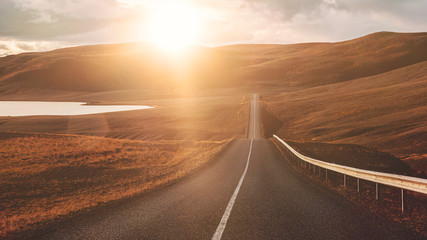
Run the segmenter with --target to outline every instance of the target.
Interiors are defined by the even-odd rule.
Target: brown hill
[[[352,143],[366,146],[391,153],[403,159],[411,160],[410,164],[417,170],[427,171],[426,146],[427,94],[427,61],[381,74],[340,83],[326,85],[290,92],[284,92],[279,94],[264,96],[265,106],[271,112],[275,113],[283,123],[277,133],[284,138],[300,141],[310,141],[340,143]]]
[[[403,33],[379,32],[355,39],[336,43],[314,43],[283,45],[242,45],[221,47],[221,49],[235,52],[245,63],[238,71],[239,78],[250,82],[262,89],[277,88],[281,90],[288,90],[292,87],[308,87],[346,81],[382,73],[427,60],[427,33],[413,33],[409,34]]]
[[[21,89],[46,89],[72,91],[99,91],[136,89],[150,89],[175,88],[184,86],[209,87],[221,87],[222,82],[213,80],[224,75],[229,74],[229,70],[237,61],[230,62],[229,54],[224,51],[201,47],[193,47],[188,53],[174,56],[168,55],[148,43],[130,43],[125,44],[99,45],[68,48],[42,53],[27,53],[0,58],[0,90]],[[201,81],[194,81],[201,78]]]
[[[155,47],[146,43],[132,43],[75,47],[40,53],[27,53],[0,58],[0,92],[6,93],[12,89],[45,89],[79,91],[100,91],[134,89],[172,89],[185,87],[192,88],[209,88],[245,86],[251,91],[288,90],[292,87],[308,87],[340,82],[381,73],[427,60],[427,33],[413,33],[409,34],[381,32],[345,42],[331,43],[317,43],[282,45],[236,45],[216,48],[194,47],[184,54],[171,56],[160,51]]]
[[[195,47],[185,54],[169,56],[148,43],[135,43],[74,47],[42,53],[28,53],[0,58],[0,99],[38,99],[104,102],[128,102],[139,103],[149,99],[167,98],[176,93],[179,88],[197,89],[197,91],[181,91],[181,96],[206,95],[240,95],[251,92],[260,92],[264,97],[263,112],[278,118],[273,129],[269,129],[269,134],[278,132],[281,136],[292,140],[358,144],[389,152],[403,159],[410,160],[414,168],[427,171],[426,142],[427,33],[402,33],[381,32],[348,41],[333,43],[313,43],[282,45],[236,45],[213,48]],[[21,118],[2,125],[3,131],[14,130],[5,126],[18,126]],[[151,91],[155,91],[156,98],[150,97]],[[123,135],[120,128],[115,136]]]

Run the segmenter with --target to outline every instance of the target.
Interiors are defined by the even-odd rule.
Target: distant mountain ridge
[[[315,86],[346,81],[362,77],[371,76],[414,64],[427,60],[427,33],[402,33],[381,32],[348,41],[333,43],[311,43],[284,45],[245,45],[229,46],[221,48],[235,52],[244,58],[252,59],[240,72],[243,78],[255,80],[260,80],[265,84],[275,85],[276,84],[285,83],[289,86],[296,86],[300,87]]]
[[[427,60],[427,33],[402,33],[380,32],[343,42],[331,43],[312,43],[281,45],[234,45],[214,48],[194,47],[189,53],[178,56],[169,56],[147,43],[134,43],[99,45],[74,47],[39,53],[26,53],[0,58],[0,93],[12,89],[45,89],[71,91],[99,91],[122,90],[139,88],[148,89],[176,88],[184,85],[193,88],[212,88],[233,87],[244,85],[251,89],[262,88],[282,89],[286,87],[304,88],[346,81],[379,74]]]

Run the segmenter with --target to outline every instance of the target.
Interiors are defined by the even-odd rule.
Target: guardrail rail
[[[357,191],[360,192],[360,179],[361,179],[376,183],[376,200],[379,200],[379,184],[387,185],[401,189],[401,208],[403,213],[405,210],[405,205],[406,191],[408,190],[424,194],[427,194],[427,179],[425,179],[407,176],[366,170],[336,164],[323,161],[308,157],[298,152],[288,144],[277,136],[273,135],[274,139],[278,141],[299,159],[301,165],[305,164],[306,167],[308,163],[309,169],[313,168],[314,172],[316,171],[316,165],[319,169],[325,169],[326,180],[328,177],[328,170],[343,174],[343,182],[345,187],[347,184],[347,175],[356,178],[357,182]]]

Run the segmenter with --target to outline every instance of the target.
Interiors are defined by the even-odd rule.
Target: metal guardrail
[[[423,179],[419,178],[406,176],[402,175],[385,173],[355,168],[326,162],[308,157],[298,152],[288,144],[281,139],[277,136],[273,135],[274,138],[281,143],[291,152],[306,164],[311,164],[320,168],[325,169],[325,174],[327,179],[327,170],[329,170],[340,173],[344,175],[344,186],[346,186],[346,177],[349,176],[353,177],[357,179],[357,189],[359,192],[360,186],[360,179],[370,181],[376,183],[376,199],[379,200],[379,188],[378,184],[382,184],[402,189],[401,190],[402,198],[402,212],[405,208],[405,190],[408,190],[420,193],[427,194],[427,179]]]

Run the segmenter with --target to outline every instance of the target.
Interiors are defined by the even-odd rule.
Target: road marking
[[[253,108],[253,138],[255,138],[256,127],[255,122],[256,114],[256,110],[257,96],[255,93],[253,96],[254,107]]]
[[[256,97],[254,94],[253,109],[253,136],[251,140],[249,151],[247,159],[247,163],[244,171],[234,192],[229,202],[222,218],[217,228],[215,233],[212,238],[212,240],[220,240],[224,231],[229,217],[239,191],[247,172],[250,160],[254,137],[255,139],[255,101]]]
[[[239,191],[248,169],[252,148],[253,142],[253,137],[251,140],[250,148],[245,169],[241,178],[229,202],[222,218],[219,224],[213,237],[212,236],[212,240],[220,240],[222,235],[224,231],[229,217]]]

